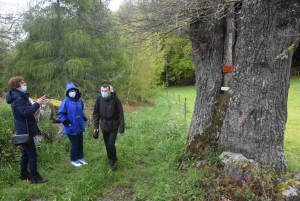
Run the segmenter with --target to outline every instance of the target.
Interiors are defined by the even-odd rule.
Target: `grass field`
[[[184,115],[184,104],[186,100],[186,118],[188,122],[190,122],[193,114],[194,106],[196,95],[196,90],[195,86],[184,86],[182,87],[173,87],[166,89],[163,90],[163,93],[172,98],[178,105],[182,105],[182,112]]]
[[[152,107],[143,107],[125,114],[126,128],[124,135],[119,135],[116,143],[118,158],[118,170],[112,172],[109,168],[102,137],[96,140],[92,138],[92,126],[88,127],[84,135],[84,146],[85,158],[89,164],[78,168],[71,166],[69,160],[69,153],[70,143],[67,137],[53,143],[43,143],[37,146],[38,152],[38,169],[42,176],[50,181],[45,184],[33,185],[28,181],[19,181],[19,158],[15,159],[10,163],[0,161],[0,200],[6,201],[23,200],[98,200],[102,201],[135,200],[145,201],[150,200],[218,200],[218,192],[212,186],[218,185],[222,195],[231,195],[233,201],[235,195],[237,200],[259,200],[246,186],[239,190],[224,180],[221,183],[213,164],[199,170],[192,164],[183,166],[181,160],[195,101],[195,86],[175,87],[159,92]],[[285,138],[285,151],[287,158],[287,163],[290,170],[295,171],[300,171],[298,163],[300,150],[298,136],[299,99],[300,79],[293,76],[291,83],[288,107],[289,114]],[[10,137],[2,137],[6,130],[7,125],[11,125],[11,120],[8,115],[12,115],[8,105],[0,104],[1,115],[0,122],[2,136],[0,140],[8,140]],[[183,103],[185,96],[187,101],[187,118],[184,122]]]
[[[287,160],[287,164],[289,169],[295,171],[300,172],[300,122],[299,124],[300,116],[300,77],[292,77],[291,79],[289,92],[288,103],[288,117],[286,126],[285,137],[284,147],[285,153]]]
[[[196,179],[201,178],[202,172],[191,169],[189,172],[186,168],[184,172],[178,171],[180,166],[180,158],[184,150],[184,145],[188,128],[188,123],[182,120],[183,116],[181,112],[181,108],[167,97],[163,95],[158,95],[153,106],[149,107],[144,107],[125,115],[126,127],[124,135],[119,135],[116,143],[118,159],[118,170],[114,172],[110,170],[102,137],[96,140],[92,138],[92,126],[88,127],[84,135],[84,142],[85,158],[88,164],[78,168],[71,166],[69,160],[69,152],[70,144],[67,137],[50,144],[44,143],[38,146],[38,169],[42,176],[48,179],[48,183],[39,185],[33,185],[28,181],[20,181],[18,177],[19,175],[19,162],[5,163],[1,162],[0,171],[0,200],[105,200],[170,200],[173,198],[181,198],[195,196],[199,197],[199,191],[196,186],[191,186],[186,184],[194,183]],[[5,104],[2,109],[7,111],[7,115],[10,114],[10,108]],[[8,119],[8,117],[0,118],[1,120]],[[196,171],[198,176],[195,177]]]

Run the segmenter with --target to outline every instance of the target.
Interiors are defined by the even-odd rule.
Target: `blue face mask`
[[[27,86],[21,86],[21,91],[25,93],[27,90]]]
[[[108,96],[108,92],[101,92],[103,98],[107,98]]]
[[[76,92],[69,92],[68,94],[70,98],[74,98],[76,96]]]

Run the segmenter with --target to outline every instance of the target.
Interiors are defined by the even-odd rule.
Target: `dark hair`
[[[106,88],[108,88],[110,91],[110,85],[108,84],[102,84],[101,87]]]
[[[9,82],[8,80],[8,84],[10,88],[10,89],[14,90],[20,87],[20,82],[24,81],[24,80],[21,76],[18,76],[10,78]]]
[[[80,91],[76,88],[72,88],[68,89],[67,93],[72,90],[73,90],[78,93]]]

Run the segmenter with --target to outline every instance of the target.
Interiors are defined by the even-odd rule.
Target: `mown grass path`
[[[7,164],[1,167],[1,172],[0,195],[1,200],[135,200],[169,200],[175,197],[181,197],[182,192],[185,191],[185,196],[189,194],[185,188],[185,182],[196,179],[188,174],[184,174],[179,170],[180,164],[179,160],[183,152],[185,140],[187,135],[188,125],[187,121],[183,120],[182,107],[169,97],[162,93],[157,96],[153,106],[149,107],[144,107],[125,115],[126,129],[124,135],[119,135],[116,143],[118,159],[118,170],[114,172],[109,169],[108,162],[103,141],[101,136],[96,140],[92,138],[92,132],[93,128],[89,127],[84,135],[84,148],[85,158],[88,164],[78,168],[71,166],[69,162],[69,141],[65,136],[61,141],[50,144],[43,144],[38,147],[38,168],[41,175],[49,180],[47,184],[33,185],[28,181],[21,181],[18,179],[19,173],[19,163]]]

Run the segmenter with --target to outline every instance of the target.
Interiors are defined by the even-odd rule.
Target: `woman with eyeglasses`
[[[30,102],[29,97],[27,93],[27,86],[23,78],[19,76],[13,77],[9,80],[8,84],[10,88],[10,91],[6,93],[6,100],[8,104],[11,104],[14,120],[14,126],[17,134],[30,134],[29,143],[22,145],[22,154],[20,162],[20,168],[21,172],[20,177],[21,180],[31,180],[31,183],[43,183],[47,182],[47,179],[43,179],[37,170],[37,155],[34,137],[40,133],[40,132],[35,119],[34,114],[40,107],[44,102],[46,98],[45,95],[39,98],[36,102],[32,103]],[[30,171],[27,170],[28,165]]]

